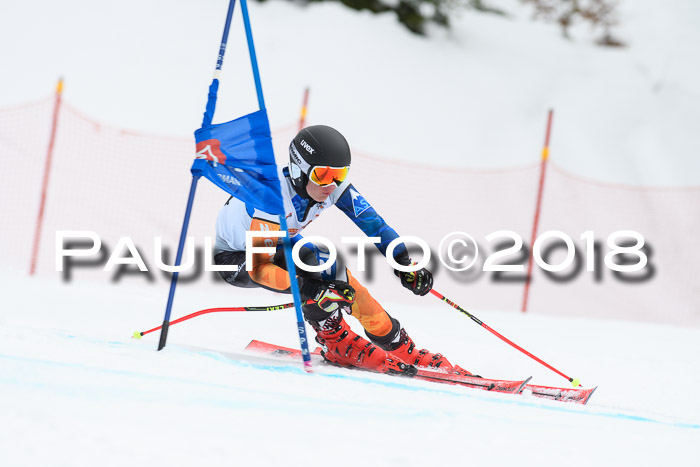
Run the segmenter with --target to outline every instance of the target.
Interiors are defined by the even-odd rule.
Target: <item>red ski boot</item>
[[[430,352],[426,349],[417,350],[413,341],[404,328],[401,328],[398,341],[383,347],[390,353],[409,364],[414,365],[419,368],[433,369],[442,371],[453,374],[468,376],[473,374],[456,365],[452,365],[442,354]]]
[[[340,310],[336,310],[327,319],[320,321],[308,320],[317,333],[316,341],[323,347],[322,355],[327,361],[342,366],[350,366],[385,373],[408,373],[415,372],[414,368],[382,349],[356,334],[344,320]]]

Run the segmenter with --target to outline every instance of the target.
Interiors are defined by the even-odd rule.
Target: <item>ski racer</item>
[[[412,366],[442,370],[446,372],[466,375],[470,373],[451,363],[441,354],[418,349],[399,321],[389,315],[362,284],[344,267],[336,262],[325,271],[312,273],[297,268],[304,317],[317,333],[316,341],[323,347],[322,355],[327,361],[343,366],[352,366],[382,372],[400,373],[411,370]],[[302,239],[300,232],[327,209],[335,205],[368,236],[382,238],[376,246],[386,256],[387,245],[399,236],[357,191],[348,178],[351,161],[351,151],[345,138],[336,130],[328,126],[318,125],[303,128],[289,144],[289,165],[278,169],[289,232],[294,244]],[[220,271],[220,275],[230,284],[239,287],[260,287],[277,292],[290,293],[290,277],[286,270],[284,251],[277,237],[255,237],[252,246],[278,246],[274,254],[252,254],[252,268],[248,271],[246,265],[246,231],[280,231],[279,217],[261,211],[232,196],[220,211],[216,224],[216,244],[213,261],[218,265],[238,266],[232,271]],[[424,268],[414,272],[395,271],[402,285],[417,295],[426,295],[432,288],[433,280],[430,272]],[[321,265],[324,246],[308,243],[300,249],[300,259],[307,265]],[[361,323],[369,340],[357,335],[345,321],[341,310],[351,315]],[[411,260],[404,245],[400,244],[394,251],[394,259],[399,265],[412,265]]]

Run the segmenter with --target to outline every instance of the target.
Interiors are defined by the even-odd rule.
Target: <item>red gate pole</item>
[[[543,192],[547,163],[549,155],[549,145],[552,121],[553,117],[553,111],[551,108],[548,113],[547,127],[546,130],[545,143],[542,151],[541,158],[540,175],[537,199],[530,245],[530,250],[527,273],[522,304],[522,313],[527,311],[528,301],[533,261],[534,244],[536,240],[542,201]]]
[[[298,131],[301,131],[305,126],[306,116],[307,112],[307,108],[309,93],[309,89],[310,88],[306,87],[304,93],[303,102],[300,116],[299,127]]]
[[[36,271],[37,261],[46,202],[46,198],[49,180],[54,146],[57,129],[58,119],[61,105],[63,88],[63,78],[59,78],[55,94],[55,101],[50,138],[45,163],[40,202],[33,242],[30,270],[30,275],[34,275]]]

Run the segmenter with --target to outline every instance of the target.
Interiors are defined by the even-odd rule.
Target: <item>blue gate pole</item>
[[[235,4],[235,0],[230,0],[224,30],[217,60],[216,67],[213,79],[209,89],[208,99],[203,121],[202,127],[210,126],[213,118],[216,104],[218,88],[218,80],[223,63],[229,31]],[[193,174],[191,186],[182,229],[176,258],[175,262],[175,266],[180,266],[183,252],[197,184],[200,175]],[[172,277],[165,315],[159,339],[158,351],[162,350],[166,344],[170,318],[179,272],[174,272]]]
[[[249,51],[256,89],[260,111],[266,108],[265,106],[258,66],[250,23],[247,6],[247,0],[241,0],[241,7]]]
[[[220,71],[222,68],[227,42],[230,26],[234,9],[235,4],[235,0],[230,0],[223,34],[220,47],[219,53],[217,58],[216,71]]]
[[[287,233],[287,236],[282,238],[288,272],[290,277],[291,289],[294,299],[298,330],[304,367],[307,372],[311,372],[311,364],[310,355],[301,305],[301,299],[296,274],[296,268],[292,258],[292,251],[287,224],[284,214],[279,215],[281,229]],[[260,110],[264,110],[265,106],[257,60],[255,52],[254,44],[247,6],[247,0],[241,0],[241,7],[248,45]]]
[[[187,232],[198,180],[201,175],[193,175],[189,196],[179,243],[175,262],[175,266],[180,266],[185,243],[186,241]],[[170,318],[179,272],[175,271],[173,274],[163,324],[161,330],[158,348],[158,351],[162,350],[166,344]]]
[[[225,53],[226,49],[229,31],[235,4],[235,0],[230,0],[223,34],[221,42],[215,70],[213,78],[209,88],[208,99],[202,123],[202,128],[211,126],[215,110],[219,83]]]
[[[296,267],[292,257],[292,252],[291,241],[288,235],[282,238],[287,268],[290,278],[291,289],[294,299],[298,330],[304,367],[305,371],[310,373],[312,370],[308,343],[301,305],[301,300],[299,288],[296,276]],[[288,228],[284,214],[279,216],[281,229],[288,233]]]

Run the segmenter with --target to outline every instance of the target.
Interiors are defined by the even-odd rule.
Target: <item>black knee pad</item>
[[[259,286],[252,281],[246,269],[246,251],[224,251],[214,255],[214,263],[217,265],[222,265],[237,266],[237,270],[229,271],[219,271],[219,275],[228,283],[236,287],[253,288]]]

